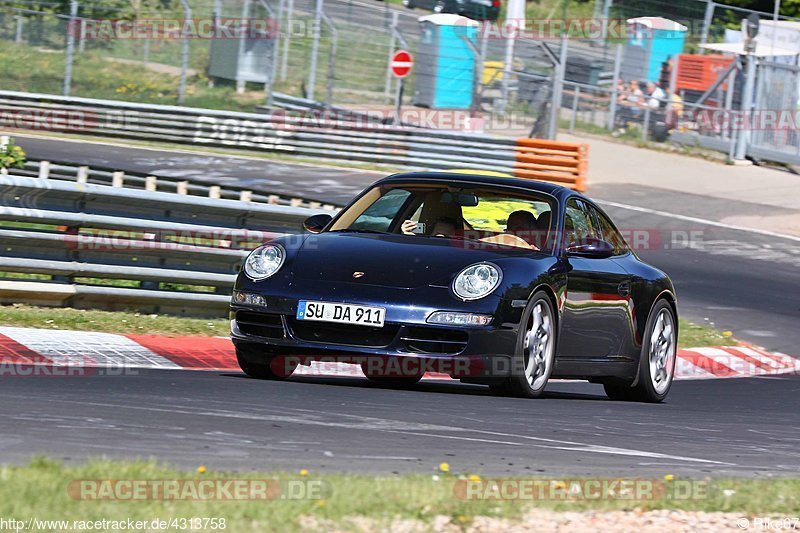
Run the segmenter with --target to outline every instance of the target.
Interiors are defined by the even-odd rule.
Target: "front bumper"
[[[478,301],[466,302],[454,301],[443,287],[428,287],[410,290],[396,290],[387,289],[387,293],[397,292],[394,299],[369,299],[350,292],[339,284],[336,298],[316,290],[305,290],[302,297],[261,293],[264,298],[263,306],[231,305],[231,336],[235,344],[263,345],[265,359],[280,355],[301,357],[303,361],[336,359],[342,362],[363,362],[365,357],[416,359],[431,363],[442,372],[458,378],[508,375],[503,369],[510,366],[510,359],[515,350],[521,309],[512,307],[510,301],[491,296]],[[384,327],[380,328],[301,320],[295,319],[299,300],[319,300],[384,307],[386,311]],[[462,327],[428,324],[425,319],[435,311],[456,311],[493,315],[491,324],[484,326]]]

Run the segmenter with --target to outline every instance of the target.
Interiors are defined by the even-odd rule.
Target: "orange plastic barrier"
[[[514,166],[514,177],[545,181],[560,184],[581,192],[586,191],[586,178],[588,167],[588,144],[556,141],[542,139],[520,138],[516,142],[516,160]]]

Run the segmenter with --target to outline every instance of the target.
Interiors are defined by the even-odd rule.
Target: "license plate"
[[[298,307],[296,318],[302,320],[318,321],[380,327],[384,326],[385,308],[348,304],[313,301],[300,301]]]

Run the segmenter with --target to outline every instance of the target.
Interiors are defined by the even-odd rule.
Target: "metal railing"
[[[0,244],[4,251],[0,261],[0,303],[11,303],[23,301],[71,306],[196,315],[220,315],[228,304],[230,291],[242,261],[250,249],[276,236],[301,232],[304,218],[325,210],[130,189],[88,183],[0,174]]]

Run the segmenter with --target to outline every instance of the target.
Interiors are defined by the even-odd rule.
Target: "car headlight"
[[[462,270],[456,277],[453,283],[453,291],[460,298],[464,300],[473,300],[483,298],[492,292],[499,284],[502,278],[502,271],[496,266],[490,263],[477,263]]]
[[[250,278],[257,281],[265,279],[276,273],[285,261],[286,253],[282,246],[275,244],[268,244],[260,247],[251,252],[245,261],[244,268],[245,274]]]

